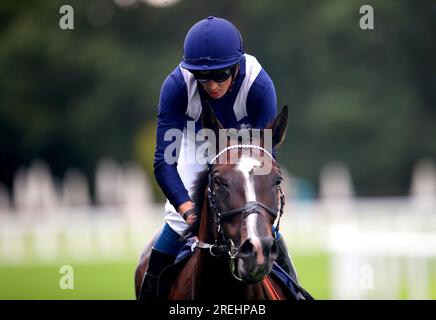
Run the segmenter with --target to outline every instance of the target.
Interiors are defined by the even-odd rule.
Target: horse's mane
[[[198,173],[196,178],[193,184],[193,190],[194,190],[193,194],[192,199],[195,205],[194,207],[194,211],[197,216],[197,219],[195,223],[187,229],[183,235],[183,239],[185,240],[193,235],[198,236],[199,229],[200,223],[201,211],[203,207],[204,201],[205,191],[207,187],[208,183],[208,176],[209,172],[207,168],[205,170]]]

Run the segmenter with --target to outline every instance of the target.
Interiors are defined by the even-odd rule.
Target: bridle
[[[285,196],[279,184],[278,189],[280,196],[280,205],[275,209],[272,208],[259,201],[248,201],[244,207],[223,211],[219,208],[213,186],[212,169],[215,162],[221,155],[233,149],[256,149],[262,151],[272,159],[277,165],[277,163],[273,156],[266,150],[260,146],[248,144],[239,144],[226,147],[217,154],[208,164],[208,179],[207,194],[209,205],[209,209],[212,211],[217,229],[218,236],[213,245],[196,240],[192,246],[192,252],[195,248],[208,249],[211,255],[215,257],[221,256],[223,254],[228,253],[230,260],[230,266],[232,275],[239,281],[244,281],[235,273],[236,269],[236,260],[238,253],[239,247],[235,245],[231,239],[225,235],[224,230],[222,226],[222,222],[230,217],[241,213],[244,215],[244,219],[251,214],[260,214],[262,209],[266,210],[277,222],[274,228],[274,237],[275,239],[279,230],[280,220],[283,213],[285,202]]]

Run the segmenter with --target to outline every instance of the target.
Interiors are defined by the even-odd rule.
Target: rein
[[[280,220],[283,213],[285,202],[285,196],[279,184],[278,186],[278,190],[280,194],[280,206],[274,209],[258,201],[248,201],[244,207],[224,211],[220,210],[217,203],[212,181],[212,168],[215,162],[221,155],[230,150],[242,148],[243,149],[256,149],[262,151],[270,157],[275,163],[276,161],[272,155],[266,150],[260,146],[248,144],[239,144],[230,146],[220,151],[208,164],[209,168],[208,169],[209,175],[208,180],[207,193],[209,208],[212,212],[214,216],[215,224],[217,225],[218,239],[216,239],[214,244],[210,244],[202,242],[197,239],[191,247],[192,252],[197,248],[204,249],[208,249],[212,256],[217,257],[227,253],[230,258],[230,267],[233,277],[239,281],[243,281],[236,273],[236,260],[238,253],[239,247],[235,246],[234,242],[226,236],[221,225],[222,221],[236,214],[243,213],[245,218],[251,214],[260,214],[261,210],[259,209],[264,209],[273,217],[277,220],[274,230],[274,237],[276,238],[279,230]]]

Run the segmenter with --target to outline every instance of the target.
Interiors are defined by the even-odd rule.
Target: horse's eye
[[[214,176],[213,181],[216,186],[227,186],[227,185],[223,179],[218,176]]]

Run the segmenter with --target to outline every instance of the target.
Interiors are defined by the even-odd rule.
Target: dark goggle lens
[[[229,69],[225,69],[210,71],[197,71],[193,73],[196,80],[200,81],[201,82],[206,82],[210,80],[214,81],[215,82],[223,82],[227,80],[232,74],[232,70],[230,67]]]

